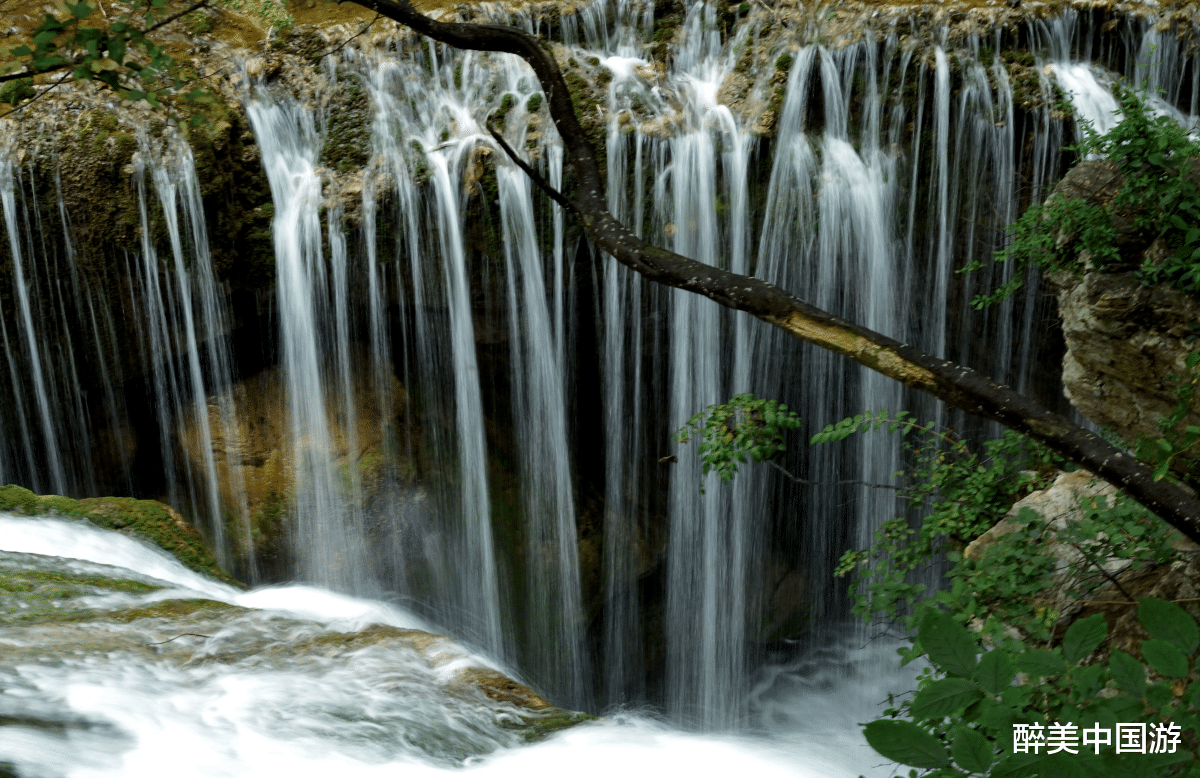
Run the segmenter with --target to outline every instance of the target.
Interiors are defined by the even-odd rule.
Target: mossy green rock
[[[174,509],[160,502],[118,497],[87,498],[78,500],[55,495],[39,496],[17,484],[0,487],[0,510],[28,516],[51,515],[82,518],[99,527],[141,537],[170,553],[186,566],[199,573],[231,585],[244,586],[222,569],[216,559],[206,547],[198,531]]]

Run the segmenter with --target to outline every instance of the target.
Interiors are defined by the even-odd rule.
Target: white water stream
[[[898,442],[874,438],[790,452],[785,464],[805,479],[834,486],[797,487],[763,470],[745,469],[730,488],[712,482],[701,496],[698,460],[666,440],[692,413],[743,390],[788,401],[813,429],[864,410],[908,408],[933,419],[941,409],[869,373],[697,297],[655,287],[607,258],[588,264],[586,245],[568,245],[564,215],[537,195],[485,133],[484,118],[506,105],[505,136],[558,186],[564,182],[562,146],[533,102],[537,83],[519,61],[403,40],[369,51],[347,47],[314,79],[310,96],[247,91],[247,108],[273,195],[276,285],[256,301],[276,315],[287,437],[280,456],[290,475],[286,576],[363,596],[403,596],[427,618],[533,680],[556,702],[592,708],[654,700],[673,721],[724,732],[762,730],[758,740],[700,741],[635,715],[626,727],[590,726],[534,748],[497,752],[476,770],[562,765],[619,764],[681,762],[711,746],[711,761],[783,757],[787,769],[867,770],[854,722],[869,720],[896,659],[884,651],[846,649],[845,590],[827,574],[838,555],[902,509],[888,491],[835,485],[846,480],[885,483],[902,462]],[[739,47],[755,45],[761,29],[746,23],[722,43],[715,6],[688,5],[665,73],[649,68],[650,2],[595,2],[562,19],[563,39],[607,103],[607,192],[613,212],[654,243],[773,282],[822,307],[1028,390],[1035,383],[1038,292],[981,313],[969,309],[971,295],[1007,280],[1007,265],[958,281],[955,264],[989,257],[1022,204],[1039,201],[1061,171],[1066,124],[1053,106],[1055,85],[1073,96],[1080,120],[1112,122],[1111,75],[1093,61],[1097,32],[1075,14],[1034,26],[1035,50],[1018,86],[999,56],[1003,34],[972,36],[952,52],[943,29],[922,44],[896,34],[839,47],[803,31],[768,55],[791,76],[775,96],[771,72],[739,72]],[[225,345],[231,293],[215,282],[193,159],[177,149],[160,161],[144,148],[135,167],[143,240],[128,247],[118,288],[92,282],[76,258],[60,181],[54,218],[44,219],[29,171],[6,148],[0,156],[0,198],[14,284],[1,320],[3,404],[0,415],[0,482],[86,496],[101,482],[134,494],[142,476],[188,513],[225,557],[241,556],[249,579],[257,576],[249,509],[234,476],[213,458],[220,439],[236,448],[237,422],[223,389],[237,380]],[[347,450],[355,451],[355,382],[363,375],[396,428],[384,434],[424,471],[368,510],[359,478],[333,455],[329,419],[340,418]],[[320,163],[327,97],[352,87],[367,93],[371,128],[359,226],[350,225]],[[1151,25],[1127,30],[1130,68],[1179,104],[1200,106],[1200,57]],[[830,648],[783,668],[761,664],[792,632],[767,623],[780,568],[804,577],[797,616]],[[746,115],[722,104],[721,85],[735,71],[751,81],[746,99],[781,98],[771,138],[757,138]],[[143,381],[154,435],[122,438],[131,384]],[[319,741],[274,733],[246,735],[286,763]],[[311,589],[270,590],[284,609],[328,596]],[[263,764],[245,741],[226,765]],[[150,239],[160,210],[171,255]],[[192,420],[192,462],[181,462],[185,421]],[[494,8],[498,21],[533,26],[531,18]],[[578,460],[603,452],[589,484]],[[99,426],[113,438],[106,449],[89,438]],[[584,413],[575,398],[589,391],[598,396]],[[174,720],[148,699],[149,716]],[[495,257],[478,248],[488,231]]]
[[[156,778],[163,775],[204,778],[271,775],[360,777],[406,775],[526,776],[548,770],[551,774],[657,776],[668,774],[715,775],[744,771],[758,777],[850,778],[880,763],[858,735],[856,721],[866,718],[889,691],[876,680],[866,687],[851,673],[831,677],[827,661],[812,673],[781,667],[764,676],[757,695],[767,728],[757,736],[704,736],[686,733],[637,713],[617,712],[528,746],[503,725],[515,716],[515,708],[449,693],[445,683],[459,667],[496,667],[491,660],[443,638],[419,651],[380,642],[333,658],[305,643],[326,634],[354,632],[374,623],[429,631],[432,626],[401,608],[308,586],[267,587],[244,592],[202,577],[147,543],[83,523],[0,515],[0,570],[27,570],[138,581],[164,587],[148,594],[102,593],[60,603],[64,610],[83,606],[94,612],[85,621],[23,628],[15,622],[0,628],[0,764],[23,778]],[[143,606],[166,599],[200,597],[254,610],[230,612],[203,623],[204,635],[175,635],[182,627],[155,618],[123,622],[105,619],[104,611]],[[12,595],[4,595],[5,612],[13,612]]]

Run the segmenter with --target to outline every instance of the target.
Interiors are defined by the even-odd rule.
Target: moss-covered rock
[[[82,518],[102,528],[118,531],[144,538],[170,553],[190,569],[225,583],[240,586],[238,582],[222,569],[216,559],[206,547],[199,532],[174,509],[160,502],[117,497],[86,498],[79,500],[53,495],[39,496],[18,485],[0,486],[0,509],[20,515],[54,515]]]
[[[95,575],[69,575],[57,572],[26,570],[6,570],[0,570],[0,591],[12,594],[25,594],[32,593],[47,597],[64,596],[76,596],[84,589],[101,589],[125,593],[143,594],[158,590],[162,587],[141,581],[111,578]]]

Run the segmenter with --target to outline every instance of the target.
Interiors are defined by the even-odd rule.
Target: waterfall
[[[43,472],[34,477],[33,484],[43,483],[42,478],[48,479],[49,487],[57,492],[66,491],[66,476],[59,454],[57,442],[65,433],[56,427],[57,417],[51,407],[57,404],[56,398],[52,398],[42,366],[43,345],[39,343],[24,269],[23,248],[20,238],[22,231],[17,213],[13,165],[8,160],[0,168],[0,202],[3,206],[5,223],[12,260],[13,283],[17,298],[20,324],[24,337],[24,354],[34,389],[34,403],[37,409],[37,418],[43,439],[41,449],[44,453]],[[20,413],[23,421],[22,436],[31,461],[38,461],[33,458],[28,426],[24,426],[25,413]],[[5,331],[4,336],[11,371],[16,372],[12,347]],[[13,375],[14,387],[18,383]]]
[[[0,481],[82,496],[106,489],[164,498],[180,506],[229,564],[256,582],[272,575],[398,601],[500,662],[507,662],[558,703],[588,708],[654,703],[675,721],[711,731],[746,726],[765,714],[763,669],[850,639],[845,591],[828,574],[844,549],[867,546],[879,524],[908,510],[891,489],[905,451],[882,433],[811,449],[797,439],[777,462],[796,478],[747,464],[731,485],[703,475],[694,449],[676,447],[669,436],[695,413],[745,390],[788,403],[806,422],[803,437],[856,412],[909,410],[970,432],[996,430],[699,296],[656,286],[590,247],[576,226],[507,159],[487,130],[488,118],[553,187],[571,187],[570,172],[532,72],[513,56],[456,51],[418,38],[359,40],[329,58],[297,96],[259,81],[242,96],[271,195],[274,280],[247,291],[236,317],[228,268],[218,267],[198,163],[183,143],[136,128],[126,177],[134,229],[96,255],[50,152],[22,160],[7,139],[0,152],[5,260],[0,315]],[[913,36],[886,25],[841,42],[817,18],[785,33],[757,9],[735,25],[717,4],[683,4],[669,56],[650,53],[656,9],[648,2],[597,0],[554,22],[573,76],[605,109],[580,98],[586,126],[602,144],[609,208],[638,235],[702,262],[768,280],[825,309],[1031,392],[1056,393],[1040,380],[1044,302],[1034,283],[1002,306],[975,312],[971,297],[1008,279],[1013,269],[999,265],[963,279],[955,271],[1005,245],[1004,227],[1027,205],[1042,200],[1064,169],[1071,123],[1054,103],[1059,89],[1073,97],[1077,120],[1111,127],[1118,71],[1163,89],[1163,109],[1194,123],[1200,110],[1200,57],[1154,23],[1129,22],[1121,49],[1088,16],[1071,13],[1025,26],[1033,54],[1013,60],[1018,39],[1000,28],[975,35],[940,27]],[[254,457],[245,431],[255,413],[282,426],[276,539],[241,466]],[[336,97],[363,93],[362,169],[340,170],[329,160]],[[495,21],[544,31],[532,12],[487,7]],[[247,382],[282,376],[250,412]],[[271,561],[264,545],[277,541],[287,550]]]

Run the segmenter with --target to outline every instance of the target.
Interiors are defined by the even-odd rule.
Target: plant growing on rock
[[[1124,496],[1086,498],[1078,521],[1052,521],[1026,506],[1004,521],[1008,524],[983,550],[964,556],[963,547],[999,522],[1017,499],[1047,484],[1051,472],[1066,464],[1047,450],[1010,432],[974,451],[947,432],[881,411],[845,419],[812,437],[814,445],[880,429],[912,436],[915,466],[907,475],[909,504],[929,512],[916,528],[904,516],[884,523],[870,549],[846,552],[835,575],[854,575],[854,612],[870,622],[881,616],[901,624],[913,642],[900,651],[904,663],[926,660],[915,695],[902,701],[891,697],[882,718],[864,725],[866,740],[883,756],[913,768],[909,776],[1053,776],[1200,775],[1196,765],[1200,731],[1200,626],[1177,602],[1130,593],[1117,577],[1122,570],[1165,569],[1180,558],[1180,535]],[[703,453],[707,465],[765,459],[777,452],[733,431],[752,397],[744,395],[695,417],[677,435],[681,442],[708,428]],[[1126,634],[1119,643],[1103,608],[1134,609],[1148,640]],[[931,593],[913,576],[942,558],[950,563],[945,587]],[[1053,549],[1074,549],[1066,565]],[[1076,613],[1065,618],[1064,605]]]
[[[171,75],[177,63],[155,39],[154,33],[177,20],[188,17],[207,5],[209,0],[200,0],[173,14],[166,14],[169,0],[137,0],[129,12],[116,21],[94,26],[96,7],[85,0],[76,4],[67,0],[64,5],[69,14],[61,18],[46,13],[28,43],[11,48],[7,53],[12,59],[2,66],[9,71],[0,75],[0,83],[11,82],[19,86],[3,91],[5,101],[16,106],[21,100],[35,98],[31,81],[34,76],[61,73],[61,79],[54,86],[67,80],[94,82],[111,89],[126,100],[144,100],[155,108],[163,98],[181,91],[184,82]],[[204,101],[207,93],[196,88],[183,97],[188,102]]]
[[[1032,207],[1008,229],[1013,243],[997,254],[997,261],[1012,261],[1017,265],[1010,281],[990,294],[978,296],[973,302],[976,308],[1002,301],[1023,285],[1027,268],[1036,265],[1046,272],[1079,271],[1088,266],[1101,270],[1121,268],[1127,261],[1118,247],[1118,220],[1125,240],[1145,250],[1137,275],[1146,286],[1164,283],[1191,295],[1200,295],[1200,191],[1195,166],[1200,160],[1200,143],[1169,116],[1154,116],[1146,98],[1131,88],[1117,84],[1114,90],[1120,105],[1122,118],[1112,130],[1102,135],[1084,123],[1085,138],[1075,149],[1082,155],[1104,155],[1120,176],[1120,188],[1109,203],[1054,195],[1042,205]],[[972,263],[963,272],[981,269],[982,263]]]

